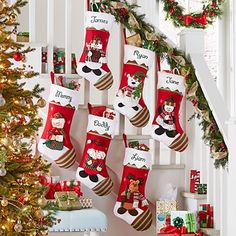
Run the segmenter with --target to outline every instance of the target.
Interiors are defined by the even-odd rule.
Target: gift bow
[[[185,25],[189,25],[193,22],[196,22],[201,25],[206,25],[207,23],[206,14],[202,14],[204,15],[196,17],[189,15],[185,15],[184,17],[184,21]]]
[[[160,229],[160,233],[173,234],[175,236],[181,236],[181,234],[186,233],[187,233],[187,228],[184,226],[183,226],[180,228],[175,227],[175,226],[170,225],[168,226],[167,226],[163,228]]]
[[[72,192],[66,192],[60,197],[61,201],[67,201],[67,204],[70,205],[71,203],[71,201],[76,201],[76,196],[74,196],[70,194]]]

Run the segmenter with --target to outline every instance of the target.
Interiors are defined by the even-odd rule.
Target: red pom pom
[[[17,61],[21,61],[23,58],[23,54],[19,52],[15,52],[13,56],[14,60]]]

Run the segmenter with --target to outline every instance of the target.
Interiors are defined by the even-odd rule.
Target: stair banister
[[[236,165],[236,147],[235,143],[236,125],[236,14],[236,4],[235,0],[229,0],[230,20],[230,78],[230,89],[231,87],[230,96],[231,105],[230,108],[230,113],[231,117],[228,123],[229,141],[229,163],[228,167],[229,171],[228,180],[228,191],[227,196],[228,194],[227,202],[228,206],[227,217],[227,236],[234,235],[235,233],[235,221],[236,203],[235,198],[236,200],[236,191],[234,187],[236,179],[236,173],[235,169]]]

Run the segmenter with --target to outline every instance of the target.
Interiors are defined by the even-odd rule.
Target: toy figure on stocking
[[[114,214],[121,219],[125,221],[138,231],[142,231],[146,230],[151,226],[152,220],[152,214],[148,206],[148,202],[145,196],[145,188],[146,182],[151,164],[151,156],[148,150],[142,149],[131,148],[131,146],[128,147],[126,141],[126,137],[124,134],[124,140],[126,145],[124,161],[124,166],[122,179],[116,203],[114,207]]]
[[[86,14],[86,33],[85,40],[84,49],[79,61],[77,69],[78,74],[86,79],[95,86],[98,90],[107,90],[112,86],[113,82],[113,77],[109,68],[107,64],[106,52],[111,29],[114,21],[114,16],[110,14],[104,13],[87,11]]]
[[[156,114],[153,121],[152,130],[152,137],[157,140],[164,143],[170,148],[176,151],[182,152],[187,148],[188,144],[188,138],[186,134],[181,127],[179,120],[179,112],[182,99],[185,94],[185,87],[184,82],[185,78],[182,76],[166,72],[158,72],[157,100],[157,107]]]
[[[52,82],[49,97],[48,99],[49,103],[48,114],[44,130],[38,144],[38,149],[43,155],[56,163],[59,167],[63,168],[67,168],[71,167],[74,163],[76,154],[73,146],[70,140],[70,128],[75,109],[77,109],[79,102],[78,97],[79,99],[78,92],[79,85],[75,80],[73,82],[75,86],[71,90],[70,82],[67,86],[63,81],[63,77],[55,78],[53,73],[51,73],[51,78]]]
[[[112,110],[104,106],[92,107],[89,103],[89,112],[86,143],[84,148],[84,152],[79,166],[76,175],[77,179],[91,189],[98,195],[101,196],[106,195],[110,193],[113,186],[113,184],[107,172],[106,165],[106,159],[108,150],[110,143],[115,131],[116,119],[116,113]]]

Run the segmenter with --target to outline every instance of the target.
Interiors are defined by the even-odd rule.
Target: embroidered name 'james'
[[[72,101],[72,97],[64,94],[60,91],[57,90],[56,95],[55,93],[55,97],[57,97],[68,100],[68,104],[69,103]]]
[[[147,161],[146,160],[138,155],[136,152],[134,155],[133,153],[133,157],[132,155],[131,160],[143,162]]]
[[[105,129],[105,131],[109,131],[110,127],[107,122],[102,121],[104,122],[100,122],[97,120],[94,121],[94,126],[98,126],[101,127]]]
[[[137,59],[148,59],[148,56],[140,53],[138,50],[135,50],[133,54],[133,55],[137,57]]]
[[[179,82],[175,80],[171,77],[167,76],[167,77],[166,83],[170,84],[169,83],[178,85],[179,83]]]
[[[91,18],[91,23],[101,23],[108,24],[108,21],[104,19],[100,19],[96,17],[98,16],[91,16],[92,20]]]

